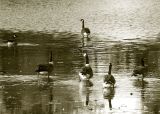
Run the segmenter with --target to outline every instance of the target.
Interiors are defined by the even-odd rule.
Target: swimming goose
[[[52,52],[50,54],[50,60],[48,64],[40,64],[38,65],[38,69],[36,71],[38,74],[39,77],[39,74],[46,75],[48,75],[48,79],[49,79],[49,75],[52,73],[53,69],[53,63],[54,65],[53,61]]]
[[[0,69],[0,75],[5,75],[7,73],[5,71],[1,71]]]
[[[136,76],[141,75],[142,81],[144,79],[145,75],[145,74],[147,71],[146,67],[144,63],[144,59],[142,57],[141,62],[141,66],[137,66],[133,71],[132,76]]]
[[[114,86],[116,82],[115,78],[114,77],[111,73],[112,68],[112,64],[110,62],[109,67],[109,69],[108,74],[104,76],[104,80],[102,81],[104,81],[103,86],[103,88],[111,87],[115,87]]]
[[[90,32],[89,28],[85,28],[84,23],[84,19],[81,19],[82,23],[82,28],[81,33],[83,37],[84,38],[85,36],[87,39],[90,34]]]
[[[7,40],[7,43],[8,47],[11,47],[16,45],[17,44],[16,39],[16,35],[14,34],[12,38]]]
[[[83,80],[88,80],[93,77],[93,72],[91,67],[89,63],[89,58],[87,53],[84,53],[83,55],[85,59],[85,63],[84,67],[83,67],[81,72],[79,72],[79,77],[80,81]]]

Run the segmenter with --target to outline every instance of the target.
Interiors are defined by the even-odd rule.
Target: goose
[[[137,76],[141,77],[142,81],[144,79],[146,71],[147,71],[147,69],[144,63],[144,58],[142,58],[141,61],[141,65],[136,67],[133,71],[132,76]]]
[[[1,70],[0,71],[0,75],[5,75],[7,73],[5,71]]]
[[[84,21],[84,19],[81,19],[82,22],[82,26],[81,33],[84,39],[86,37],[87,39],[90,34],[90,29],[89,28],[85,28]]]
[[[84,80],[88,80],[93,77],[93,71],[89,63],[89,58],[87,53],[84,53],[83,55],[85,59],[85,64],[81,71],[80,73],[79,71],[79,78],[80,80],[78,81]]]
[[[109,69],[108,74],[104,76],[104,80],[102,81],[104,81],[103,86],[103,88],[111,87],[115,87],[114,86],[116,82],[116,81],[114,77],[111,73],[112,67],[112,63],[109,64]]]
[[[48,75],[48,80],[49,78],[49,77],[53,70],[53,65],[54,65],[53,61],[52,52],[50,54],[50,60],[48,64],[39,64],[37,70],[36,71],[38,74],[39,77],[39,74],[44,75]]]
[[[14,34],[12,38],[13,39],[8,39],[7,42],[8,47],[11,47],[16,45],[17,44],[16,39],[16,35]]]

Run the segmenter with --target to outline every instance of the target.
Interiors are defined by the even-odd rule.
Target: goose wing
[[[143,74],[145,72],[146,68],[142,66],[140,66],[136,67],[133,71],[133,74],[131,75],[136,76],[138,74]]]
[[[86,33],[90,34],[90,29],[88,28],[83,28],[81,31],[81,33]]]

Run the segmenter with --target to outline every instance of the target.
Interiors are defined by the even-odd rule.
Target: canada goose
[[[16,35],[14,34],[12,38],[7,40],[7,43],[8,47],[11,47],[16,45],[17,44],[16,39]]]
[[[114,87],[114,86],[116,82],[115,78],[114,77],[111,73],[112,68],[112,64],[110,62],[109,67],[109,69],[108,74],[104,76],[104,80],[102,81],[104,81],[103,86],[104,88],[109,87]]]
[[[87,53],[84,53],[83,55],[85,59],[85,63],[84,67],[83,67],[81,72],[79,72],[79,77],[80,81],[83,80],[88,80],[93,77],[93,72],[91,67],[89,63],[89,58]]]
[[[110,62],[109,67],[108,75],[106,75],[104,76],[103,91],[103,95],[104,99],[108,99],[109,107],[111,109],[112,109],[112,105],[111,101],[115,94],[115,90],[114,86],[116,82],[115,77],[114,79],[113,75],[111,75],[112,64]]]
[[[82,26],[81,33],[83,37],[84,38],[85,36],[87,39],[90,34],[90,29],[89,28],[85,28],[84,21],[84,19],[81,19],[82,23]]]
[[[49,79],[49,75],[52,73],[53,69],[53,63],[54,65],[53,61],[52,52],[50,54],[50,60],[48,64],[39,64],[38,67],[36,71],[38,74],[39,77],[39,74],[43,74],[41,75],[45,74],[43,75],[47,74],[48,75],[48,79]]]
[[[140,66],[136,66],[136,67],[133,71],[132,76],[136,76],[141,75],[142,81],[144,79],[145,75],[145,74],[147,71],[146,67],[144,63],[144,59],[142,57],[141,61],[141,65]]]
[[[5,75],[7,73],[4,71],[0,71],[0,75]]]

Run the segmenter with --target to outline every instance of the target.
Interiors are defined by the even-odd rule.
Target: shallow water
[[[5,39],[4,35],[1,35],[0,50],[0,68],[1,72],[0,79],[0,113],[3,114],[55,114],[98,114],[111,113],[119,114],[124,113],[129,114],[138,114],[153,113],[158,114],[160,107],[159,103],[160,101],[160,68],[159,64],[160,58],[160,42],[159,37],[147,39],[138,39],[118,41],[112,40],[109,38],[92,37],[91,41],[84,40],[84,45],[83,50],[88,52],[90,60],[90,63],[93,69],[94,75],[90,82],[94,86],[88,87],[85,82],[78,82],[78,73],[83,65],[84,61],[81,51],[82,47],[82,40],[80,35],[66,32],[56,32],[52,34],[48,33],[20,32],[16,32],[18,45],[10,48],[4,43]],[[103,95],[103,91],[102,87],[103,77],[108,71],[108,66],[110,62],[113,64],[113,68],[112,73],[115,77],[116,81],[115,90],[109,90],[108,96],[104,99]],[[48,63],[50,51],[53,51],[54,66],[54,70],[50,77],[49,83],[46,76],[40,76],[38,77],[35,71],[38,64]],[[147,75],[143,81],[139,80],[135,77],[131,77],[132,72],[135,67],[136,66],[140,65],[141,58],[144,58],[145,64],[148,68]],[[86,106],[86,102],[88,102],[88,106]]]

